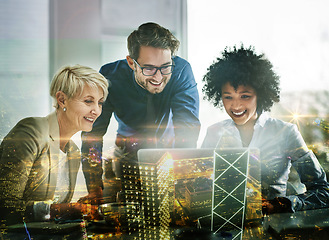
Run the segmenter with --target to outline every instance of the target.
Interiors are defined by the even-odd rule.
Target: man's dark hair
[[[140,25],[138,29],[132,32],[128,37],[127,41],[128,49],[130,57],[136,60],[138,59],[141,46],[150,46],[156,48],[166,49],[170,49],[172,56],[176,53],[180,43],[172,33],[167,29],[155,23],[150,22]]]
[[[208,68],[206,73],[202,80],[205,84],[202,90],[205,95],[205,99],[209,100],[215,106],[223,107],[222,101],[222,86],[228,82],[236,89],[241,85],[252,87],[255,90],[257,98],[257,111],[260,113],[264,111],[269,111],[274,102],[279,102],[280,99],[279,78],[273,70],[273,67],[270,61],[264,57],[264,54],[257,55],[253,47],[244,48],[242,44],[238,50],[234,45],[233,50],[227,47],[226,47],[222,53],[222,57],[218,57],[214,63]]]

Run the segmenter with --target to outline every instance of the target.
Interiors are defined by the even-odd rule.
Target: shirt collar
[[[269,118],[269,115],[266,113],[261,113],[255,124],[255,127],[259,126],[260,127],[264,127],[264,126],[266,122]]]

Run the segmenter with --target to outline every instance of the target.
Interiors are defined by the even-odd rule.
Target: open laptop
[[[257,150],[245,148],[228,148],[226,149],[141,149],[138,153],[138,159],[142,189],[145,196],[150,195],[158,199],[158,203],[157,208],[161,208],[164,216],[170,211],[171,223],[183,224],[187,225],[197,221],[202,228],[210,228],[213,232],[224,231],[234,231],[237,238],[242,237],[243,224],[247,221],[262,218],[261,205],[260,164]],[[151,202],[145,202],[146,206],[155,203]],[[162,216],[158,216],[158,220],[163,221]],[[154,211],[156,215],[159,211],[155,208]],[[150,210],[149,213],[154,214]]]

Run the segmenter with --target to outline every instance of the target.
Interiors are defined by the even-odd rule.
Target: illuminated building
[[[186,188],[185,196],[186,200],[186,206],[189,213],[192,218],[203,217],[201,216],[207,215],[211,213],[211,208],[212,204],[211,200],[212,196],[212,180],[207,178],[201,177],[195,179],[195,181],[187,183],[185,188]]]
[[[171,214],[173,210],[174,198],[173,167],[173,161],[171,156],[169,153],[165,153],[157,162],[146,162],[142,160],[139,161],[139,167],[137,162],[133,163],[123,163],[123,182],[124,198],[126,202],[139,202],[142,207],[142,212],[143,216],[142,221],[142,225],[138,231],[139,239],[170,239],[169,225],[171,220]]]
[[[142,206],[142,193],[140,180],[139,167],[137,162],[129,161],[123,161],[122,168],[122,176],[121,180],[122,182],[122,190],[123,192],[121,201],[128,203],[137,203],[142,207],[135,210],[131,214],[127,220],[126,223],[127,226],[124,226],[128,234],[133,233],[141,230],[144,226],[144,218]],[[133,219],[135,219],[134,221],[128,221]]]
[[[260,174],[260,164],[255,151],[248,149],[241,149],[240,153],[238,149],[235,150],[215,150],[214,163],[214,173],[211,221],[211,230],[215,232],[222,231],[229,231],[234,232],[234,239],[242,239],[243,233],[243,225],[245,221],[251,221],[254,219],[260,219],[262,216],[260,209],[261,209],[261,197]],[[248,208],[246,207],[248,203]]]

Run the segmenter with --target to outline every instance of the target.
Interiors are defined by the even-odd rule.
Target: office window
[[[48,52],[48,2],[41,0],[24,1],[22,0],[15,0],[11,1],[0,1],[0,85],[1,83],[0,92],[0,140],[4,137],[15,124],[21,119],[28,116],[44,116],[48,114],[50,109],[48,62],[49,57]]]

